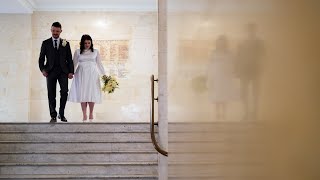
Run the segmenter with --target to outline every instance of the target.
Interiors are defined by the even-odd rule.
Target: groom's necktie
[[[55,46],[54,48],[57,50],[58,49],[57,44],[57,40],[54,40],[54,45],[55,43],[54,47]]]

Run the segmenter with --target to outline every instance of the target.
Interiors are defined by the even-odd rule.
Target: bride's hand
[[[73,78],[73,74],[71,73],[69,73],[68,76],[69,79],[72,79]]]
[[[42,71],[43,76],[46,77],[48,76],[48,73],[46,71]]]

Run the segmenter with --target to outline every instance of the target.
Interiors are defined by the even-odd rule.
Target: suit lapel
[[[59,38],[59,46],[58,50],[59,52],[61,48],[62,49],[63,48],[62,44],[62,40],[63,39]]]
[[[54,47],[52,38],[49,38],[48,40],[50,49],[54,50]]]

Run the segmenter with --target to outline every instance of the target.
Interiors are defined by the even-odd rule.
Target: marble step
[[[0,153],[9,153],[7,152],[16,153],[39,153],[52,152],[50,153],[59,152],[71,152],[73,153],[78,152],[82,153],[89,152],[112,151],[110,152],[127,151],[155,151],[153,145],[149,142],[138,142],[122,143],[118,142],[108,143],[96,143],[92,142],[82,143],[75,142],[65,143],[38,142],[24,142],[26,141],[18,142],[7,141],[5,142],[0,142]]]
[[[115,162],[115,163],[122,162],[128,162],[126,161],[135,162],[157,162],[158,158],[157,153],[152,151],[130,152],[129,151],[125,152],[111,152],[101,151],[103,152],[98,152],[76,153],[72,152],[66,153],[62,152],[50,153],[44,152],[46,153],[10,153],[0,154],[0,162],[3,163],[61,163],[68,163],[72,162],[81,163],[99,163],[110,162],[108,163]]]
[[[252,163],[250,164],[235,163],[231,164],[227,164],[223,163],[219,164],[208,164],[202,163],[204,164],[170,164],[168,165],[169,177],[174,176],[190,177],[201,176],[205,175],[209,177],[246,177],[253,176],[257,177],[263,175],[263,173],[266,167],[265,167],[261,164]]]
[[[170,153],[170,158],[168,159],[168,163],[171,164],[200,164],[204,163],[211,164],[240,164],[260,163],[264,162],[263,160],[264,156],[261,154],[255,153],[257,154],[233,153],[182,153]]]
[[[176,123],[169,123],[168,130],[169,133],[182,132],[194,132],[192,133],[198,132],[202,133],[207,132],[227,132],[231,133],[246,132],[253,130],[254,131],[259,130],[265,126],[263,123],[253,122],[208,122],[186,123],[178,122]]]
[[[89,143],[96,142],[151,142],[150,135],[150,133],[139,133],[141,132],[133,133],[94,133],[96,132],[90,133],[58,133],[54,132],[46,133],[48,132],[30,133],[21,132],[19,133],[4,132],[0,133],[0,141],[18,141],[41,142],[91,142]]]
[[[157,174],[157,163],[153,162],[119,162],[115,163],[114,162],[110,163],[0,163],[0,171],[2,175],[6,174],[7,175],[19,175],[26,174],[33,175],[31,174],[43,175],[48,174],[55,175],[66,174],[64,175],[80,174],[84,174],[107,175],[133,175],[138,174],[142,175]]]
[[[270,177],[256,176],[234,176],[230,175],[220,176],[208,175],[204,174],[200,175],[192,175],[188,174],[184,175],[180,174],[182,175],[173,175],[169,176],[169,179],[172,180],[258,180],[270,180]]]
[[[235,142],[233,143],[240,142],[256,142],[261,141],[261,138],[254,136],[253,137],[251,133],[244,133],[240,132],[236,133],[220,132],[195,133],[187,132],[188,133],[182,132],[184,133],[169,133],[168,135],[168,139],[169,143],[191,142],[209,142],[207,143],[214,142]]]
[[[88,133],[58,133],[54,132],[46,133],[41,132],[37,133],[32,133],[18,132],[14,133],[10,132],[2,132],[0,135],[0,141],[27,141],[40,142],[44,141],[53,142],[151,142],[150,133],[95,133],[96,132]],[[250,134],[237,133],[239,134],[219,133],[212,133],[208,134],[206,133],[202,134],[190,133],[176,133],[174,134],[169,134],[169,143],[190,142],[256,142],[262,140],[257,137],[253,136]]]
[[[264,146],[263,142],[255,143],[247,143],[239,141],[240,142],[235,142],[229,141],[231,142],[189,142],[169,143],[169,149],[170,153],[174,154],[185,153],[213,153],[228,154],[244,152],[259,152],[258,149],[262,150],[266,147]]]
[[[149,123],[53,123],[55,124],[49,123],[0,123],[0,132],[150,132],[150,127]],[[259,130],[264,127],[264,123],[250,122],[211,122],[203,123],[169,123],[168,129],[169,133],[180,132],[218,132],[230,132],[228,133],[246,132],[252,130]],[[155,129],[157,132],[158,127],[155,125]]]
[[[66,179],[71,180],[88,179],[93,180],[99,180],[103,179],[110,180],[154,180],[158,179],[157,175],[152,174],[148,175],[143,174],[143,175],[138,174],[130,175],[105,175],[77,174],[72,174],[64,175],[66,174],[56,175],[47,174],[43,175],[36,175],[22,174],[20,175],[0,175],[0,179],[11,179],[18,180],[33,179],[52,180],[62,180]]]
[[[102,132],[120,132],[124,133],[129,132],[146,132],[144,133],[150,132],[150,130],[149,123],[0,123],[0,132],[45,132],[43,133],[52,132],[57,132],[55,133],[62,132],[97,132],[95,133]],[[157,129],[157,126],[155,126],[155,129]]]

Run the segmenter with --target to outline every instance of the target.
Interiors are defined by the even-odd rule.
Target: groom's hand
[[[73,74],[71,73],[69,73],[68,76],[69,79],[72,79],[73,78]]]
[[[45,78],[46,76],[47,78],[48,74],[47,72],[43,70],[42,73]]]

